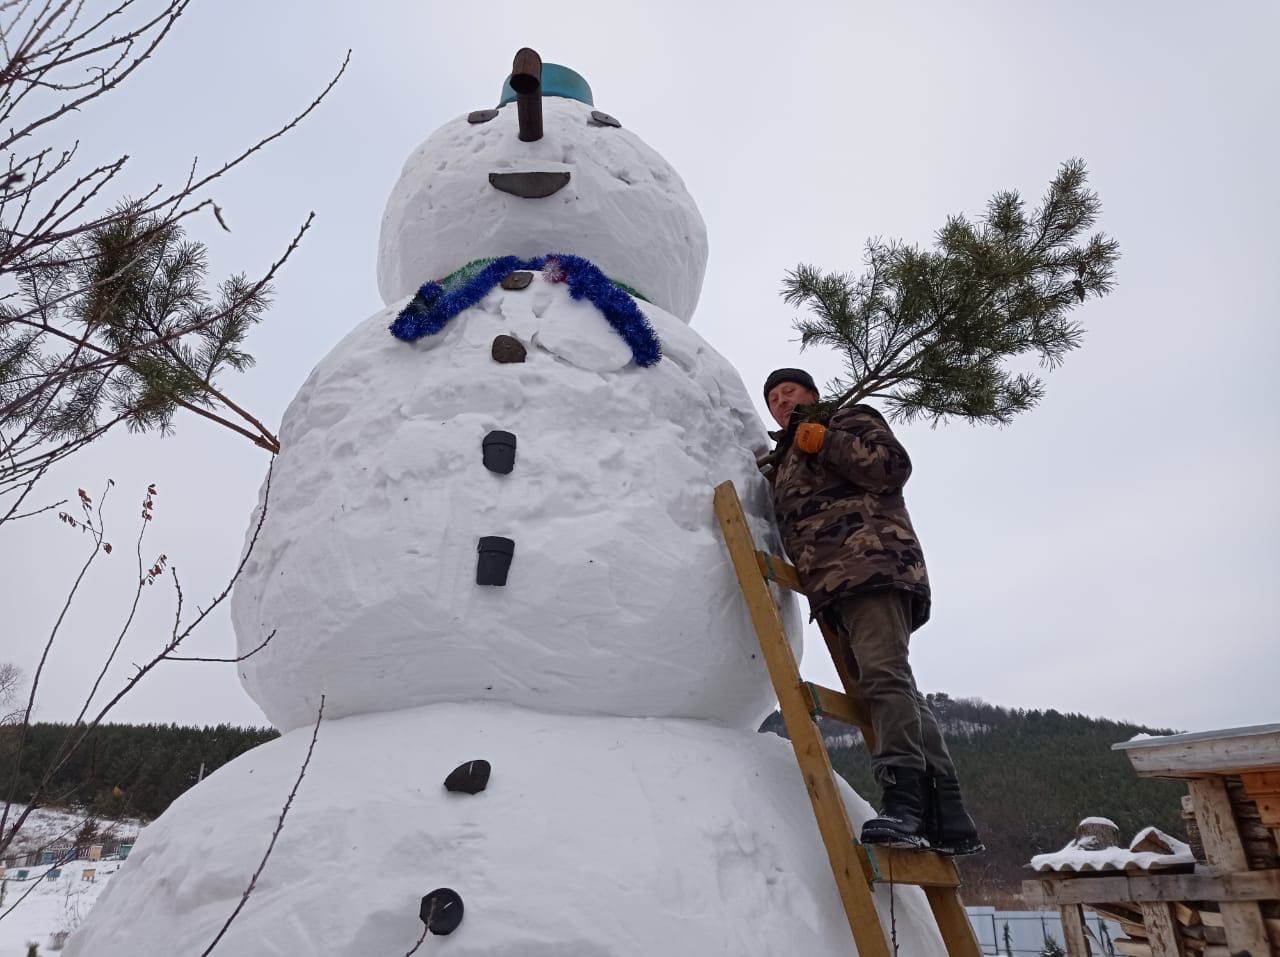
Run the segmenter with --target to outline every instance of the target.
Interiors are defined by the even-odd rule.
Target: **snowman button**
[[[492,358],[499,363],[525,363],[527,353],[525,346],[513,336],[503,334],[495,337],[492,347]]]
[[[506,276],[501,282],[501,287],[506,290],[519,290],[527,288],[530,284],[533,277],[533,273],[528,271],[515,271]]]
[[[462,898],[456,891],[450,888],[439,888],[422,897],[419,915],[427,930],[436,935],[447,935],[456,930],[462,920],[464,909]]]

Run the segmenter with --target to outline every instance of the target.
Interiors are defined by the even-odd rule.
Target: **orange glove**
[[[819,452],[823,447],[827,430],[822,424],[814,422],[808,422],[798,425],[794,438],[794,444],[802,451],[813,454]]]

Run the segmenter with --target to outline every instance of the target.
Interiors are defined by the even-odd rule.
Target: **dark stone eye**
[[[591,119],[588,125],[607,126],[617,128],[621,128],[621,124],[617,119],[606,113],[594,110],[591,113]]]
[[[467,121],[471,124],[478,124],[487,122],[495,118],[498,114],[498,110],[494,109],[487,109],[485,110],[479,110],[469,113]]]

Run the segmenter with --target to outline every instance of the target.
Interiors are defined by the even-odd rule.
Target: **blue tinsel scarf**
[[[628,292],[612,281],[588,260],[576,256],[555,254],[526,260],[511,256],[495,259],[458,283],[432,281],[425,283],[388,328],[400,340],[412,342],[424,336],[438,333],[457,314],[477,304],[510,273],[519,270],[539,271],[545,268],[554,281],[566,281],[572,298],[590,300],[629,346],[636,364],[643,367],[653,366],[661,359],[661,347],[657,335]]]

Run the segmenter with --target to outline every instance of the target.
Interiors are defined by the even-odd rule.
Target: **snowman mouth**
[[[489,173],[489,182],[495,189],[523,198],[542,198],[552,195],[570,182],[571,174],[565,170],[555,172],[531,172]]]

